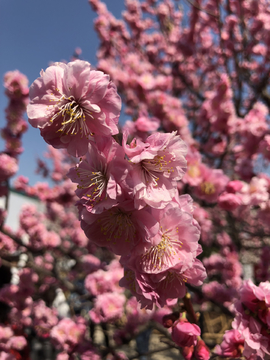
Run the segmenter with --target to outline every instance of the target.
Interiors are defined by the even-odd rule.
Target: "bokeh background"
[[[0,0],[0,67],[2,83],[5,72],[17,69],[28,77],[30,85],[39,75],[41,69],[46,69],[52,61],[69,61],[73,54],[75,49],[79,47],[82,51],[80,58],[89,61],[94,67],[96,63],[96,53],[99,41],[94,29],[94,20],[96,16],[87,0]],[[32,186],[37,181],[42,181],[41,177],[35,173],[37,157],[41,157],[46,150],[46,144],[39,134],[39,129],[30,128],[23,136],[23,146],[25,150],[19,159],[20,168],[17,175],[23,175],[28,177]],[[121,17],[121,13],[124,9],[124,0],[102,0],[117,18]],[[7,100],[4,94],[4,87],[1,85],[0,98],[0,128],[5,126],[5,115],[4,110],[7,105]],[[0,139],[0,151],[4,150],[4,142]]]

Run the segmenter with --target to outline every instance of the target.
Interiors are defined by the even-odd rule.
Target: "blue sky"
[[[3,79],[5,72],[17,69],[27,76],[30,84],[38,77],[41,69],[46,69],[51,61],[69,60],[77,46],[83,50],[80,57],[94,65],[97,63],[95,55],[98,47],[98,38],[93,27],[93,20],[97,17],[86,0],[0,0],[0,45],[1,49],[0,64],[1,78]],[[35,159],[46,151],[46,144],[39,134],[39,130],[29,127],[28,132],[23,137],[23,146],[25,150],[19,160],[19,174],[29,177],[31,184],[43,180],[35,174],[36,164]],[[104,0],[108,8],[117,18],[121,17],[121,13],[124,9],[124,0]],[[0,123],[0,129],[5,125],[5,117],[4,110],[7,104],[7,100],[4,94],[3,86],[0,95],[0,108],[1,112]],[[3,150],[4,141],[0,140],[0,151]]]

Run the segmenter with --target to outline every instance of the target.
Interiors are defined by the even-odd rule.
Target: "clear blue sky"
[[[0,0],[0,46],[1,50],[0,61],[1,78],[3,79],[5,72],[17,69],[28,77],[30,84],[38,77],[41,69],[46,69],[51,61],[69,60],[75,48],[79,46],[82,50],[81,58],[95,65],[97,60],[95,56],[98,45],[98,38],[93,27],[93,20],[97,17],[86,0]],[[35,159],[43,154],[47,146],[39,134],[39,130],[29,127],[29,131],[23,136],[24,153],[20,157],[20,164],[19,174],[29,177],[31,184],[41,180],[35,173],[36,164]],[[124,0],[104,0],[108,8],[119,19],[124,8]],[[7,100],[4,94],[3,86],[0,95],[0,108],[1,112],[0,123],[0,129],[5,125],[5,117],[4,110],[7,104]],[[0,151],[3,151],[3,141],[0,139]]]

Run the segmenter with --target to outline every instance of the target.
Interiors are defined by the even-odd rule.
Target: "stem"
[[[194,310],[193,307],[191,300],[191,296],[190,293],[187,292],[183,299],[184,305],[185,308],[192,322],[193,323],[198,324],[198,319]]]

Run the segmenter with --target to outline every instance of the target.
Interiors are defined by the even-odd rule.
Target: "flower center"
[[[171,239],[167,234],[163,234],[162,239],[159,244],[151,247],[146,254],[142,255],[142,265],[148,269],[149,267],[151,271],[155,270],[159,271],[163,271],[168,268],[173,267],[177,255],[182,246],[182,242],[178,240]],[[178,257],[178,261],[180,260]]]
[[[163,283],[163,288],[165,288],[170,287],[175,280],[177,280],[180,284],[181,286],[185,283],[187,282],[187,278],[183,276],[184,275],[179,273],[173,272],[168,272],[165,279]]]
[[[188,166],[188,170],[187,172],[190,177],[194,178],[199,177],[201,172],[200,171],[199,167],[195,164],[191,165]]]
[[[92,193],[85,195],[91,200],[100,200],[101,196],[105,193],[107,186],[108,180],[106,176],[106,169],[91,171],[88,169],[84,169],[79,166],[76,170],[78,176],[80,180],[80,184],[76,185],[78,189],[88,189]]]
[[[131,214],[125,213],[118,209],[114,209],[105,213],[103,217],[99,219],[101,232],[107,237],[106,241],[111,241],[115,244],[116,240],[117,241],[133,242],[135,238],[136,230],[134,225],[131,219]]]
[[[159,181],[158,173],[162,173],[166,172],[170,174],[172,172],[174,172],[174,168],[171,165],[171,160],[167,160],[166,158],[166,154],[162,156],[158,155],[154,157],[154,159],[147,160],[143,160],[141,163],[144,173],[145,183],[148,184],[149,182],[153,182],[155,187],[156,186],[158,185],[158,179]]]
[[[85,115],[89,115],[92,119],[93,117],[90,111],[80,106],[79,101],[75,100],[74,96],[70,96],[62,95],[62,97],[58,100],[56,105],[57,109],[56,113],[53,116],[49,121],[53,123],[57,119],[61,123],[61,127],[56,131],[66,135],[77,135],[77,133],[81,133],[81,137],[90,135],[90,131],[85,122],[86,118]]]
[[[171,173],[169,172],[174,172],[174,168],[171,165],[171,160],[166,159],[166,154],[162,155],[158,155],[154,157],[154,159],[147,160],[143,160],[144,165],[150,170],[153,171],[161,173],[166,172]]]
[[[143,172],[143,177],[144,183],[148,185],[149,183],[153,183],[156,187],[158,184],[159,177],[157,176],[148,168],[147,163],[149,161],[143,160],[141,164],[141,165]]]
[[[201,185],[201,191],[207,195],[212,195],[216,190],[214,184],[213,184],[209,182],[203,182]]]

